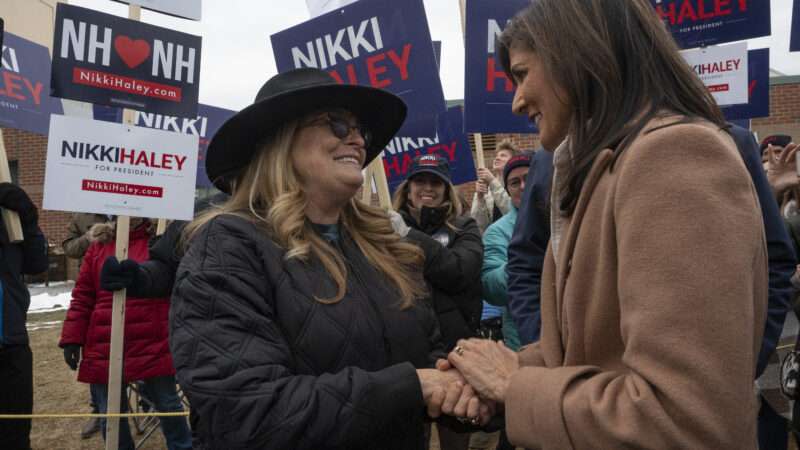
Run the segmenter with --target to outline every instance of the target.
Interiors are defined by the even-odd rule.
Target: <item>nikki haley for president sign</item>
[[[57,9],[53,49],[51,84],[54,96],[93,103],[172,115],[193,117],[197,115],[201,46],[201,37],[178,32],[83,8],[59,3]]]
[[[56,210],[186,220],[192,219],[193,214],[198,145],[198,136],[52,114],[48,144],[43,205],[45,209]]]

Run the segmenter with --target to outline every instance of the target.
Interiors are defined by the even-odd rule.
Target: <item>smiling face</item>
[[[511,151],[505,150],[498,150],[493,161],[492,166],[492,170],[496,172],[502,173],[503,170],[506,164],[511,158],[513,155]]]
[[[525,188],[525,183],[529,170],[529,166],[520,166],[522,167],[517,167],[511,170],[507,179],[507,183],[506,188],[509,194],[511,201],[515,208],[519,208],[521,203],[522,195]]]
[[[408,200],[414,208],[420,209],[424,206],[431,207],[438,207],[444,202],[445,198],[446,186],[444,181],[437,176],[432,174],[423,172],[415,176],[409,180],[409,185]]]
[[[362,168],[366,157],[365,142],[357,128],[358,121],[354,115],[346,111],[337,110],[313,114],[302,122],[295,136],[291,156],[292,163],[298,174],[302,188],[309,196],[342,200],[348,200],[354,196],[363,182]],[[342,138],[336,136],[332,130],[331,120],[344,121],[351,126],[348,134]]]
[[[567,95],[563,90],[551,81],[536,52],[519,43],[511,47],[509,51],[509,64],[516,88],[512,106],[513,111],[517,114],[524,115],[537,125],[540,133],[541,143],[546,150],[553,151],[566,137],[571,117],[569,106],[565,102]]]

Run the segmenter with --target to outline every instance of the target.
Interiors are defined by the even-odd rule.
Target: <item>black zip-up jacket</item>
[[[415,243],[423,250],[425,257],[424,275],[430,289],[434,307],[437,315],[445,347],[449,352],[454,347],[458,339],[474,337],[478,328],[482,309],[481,298],[481,271],[483,259],[483,245],[479,228],[475,220],[467,216],[456,217],[453,224],[458,231],[454,231],[445,224],[446,212],[444,208],[433,208],[423,207],[420,212],[420,224],[406,209],[398,211],[411,229],[407,236],[408,240]]]
[[[0,346],[28,345],[29,339],[26,327],[27,312],[30,304],[30,294],[22,279],[23,274],[37,274],[46,271],[48,267],[47,242],[45,236],[35,223],[24,228],[23,233],[24,240],[20,243],[9,243],[5,226],[0,219],[0,283],[2,283],[2,295],[0,295]]]
[[[178,269],[170,312],[170,344],[179,381],[194,408],[198,434],[205,448],[224,449],[425,449],[423,426],[424,402],[415,368],[431,367],[436,358],[444,357],[434,313],[422,300],[413,309],[399,310],[399,296],[383,276],[371,266],[350,237],[343,230],[335,244],[347,265],[347,292],[343,299],[333,305],[315,300],[334,297],[336,285],[318,261],[311,257],[308,263],[289,258],[255,223],[234,215],[220,215],[211,221],[194,237]]]

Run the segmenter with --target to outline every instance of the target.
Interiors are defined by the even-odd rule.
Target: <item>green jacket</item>
[[[517,217],[517,209],[512,207],[507,214],[488,227],[483,237],[484,255],[481,277],[484,300],[490,304],[503,307],[507,306],[508,301],[506,268],[507,260],[507,251]],[[517,329],[510,316],[507,308],[503,308],[503,333],[505,345],[516,351],[520,344]]]

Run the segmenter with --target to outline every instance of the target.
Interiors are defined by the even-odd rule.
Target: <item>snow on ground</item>
[[[63,310],[68,308],[71,298],[72,298],[71,291],[52,294],[44,292],[31,296],[31,303],[29,309],[29,313],[49,312],[57,310]]]

